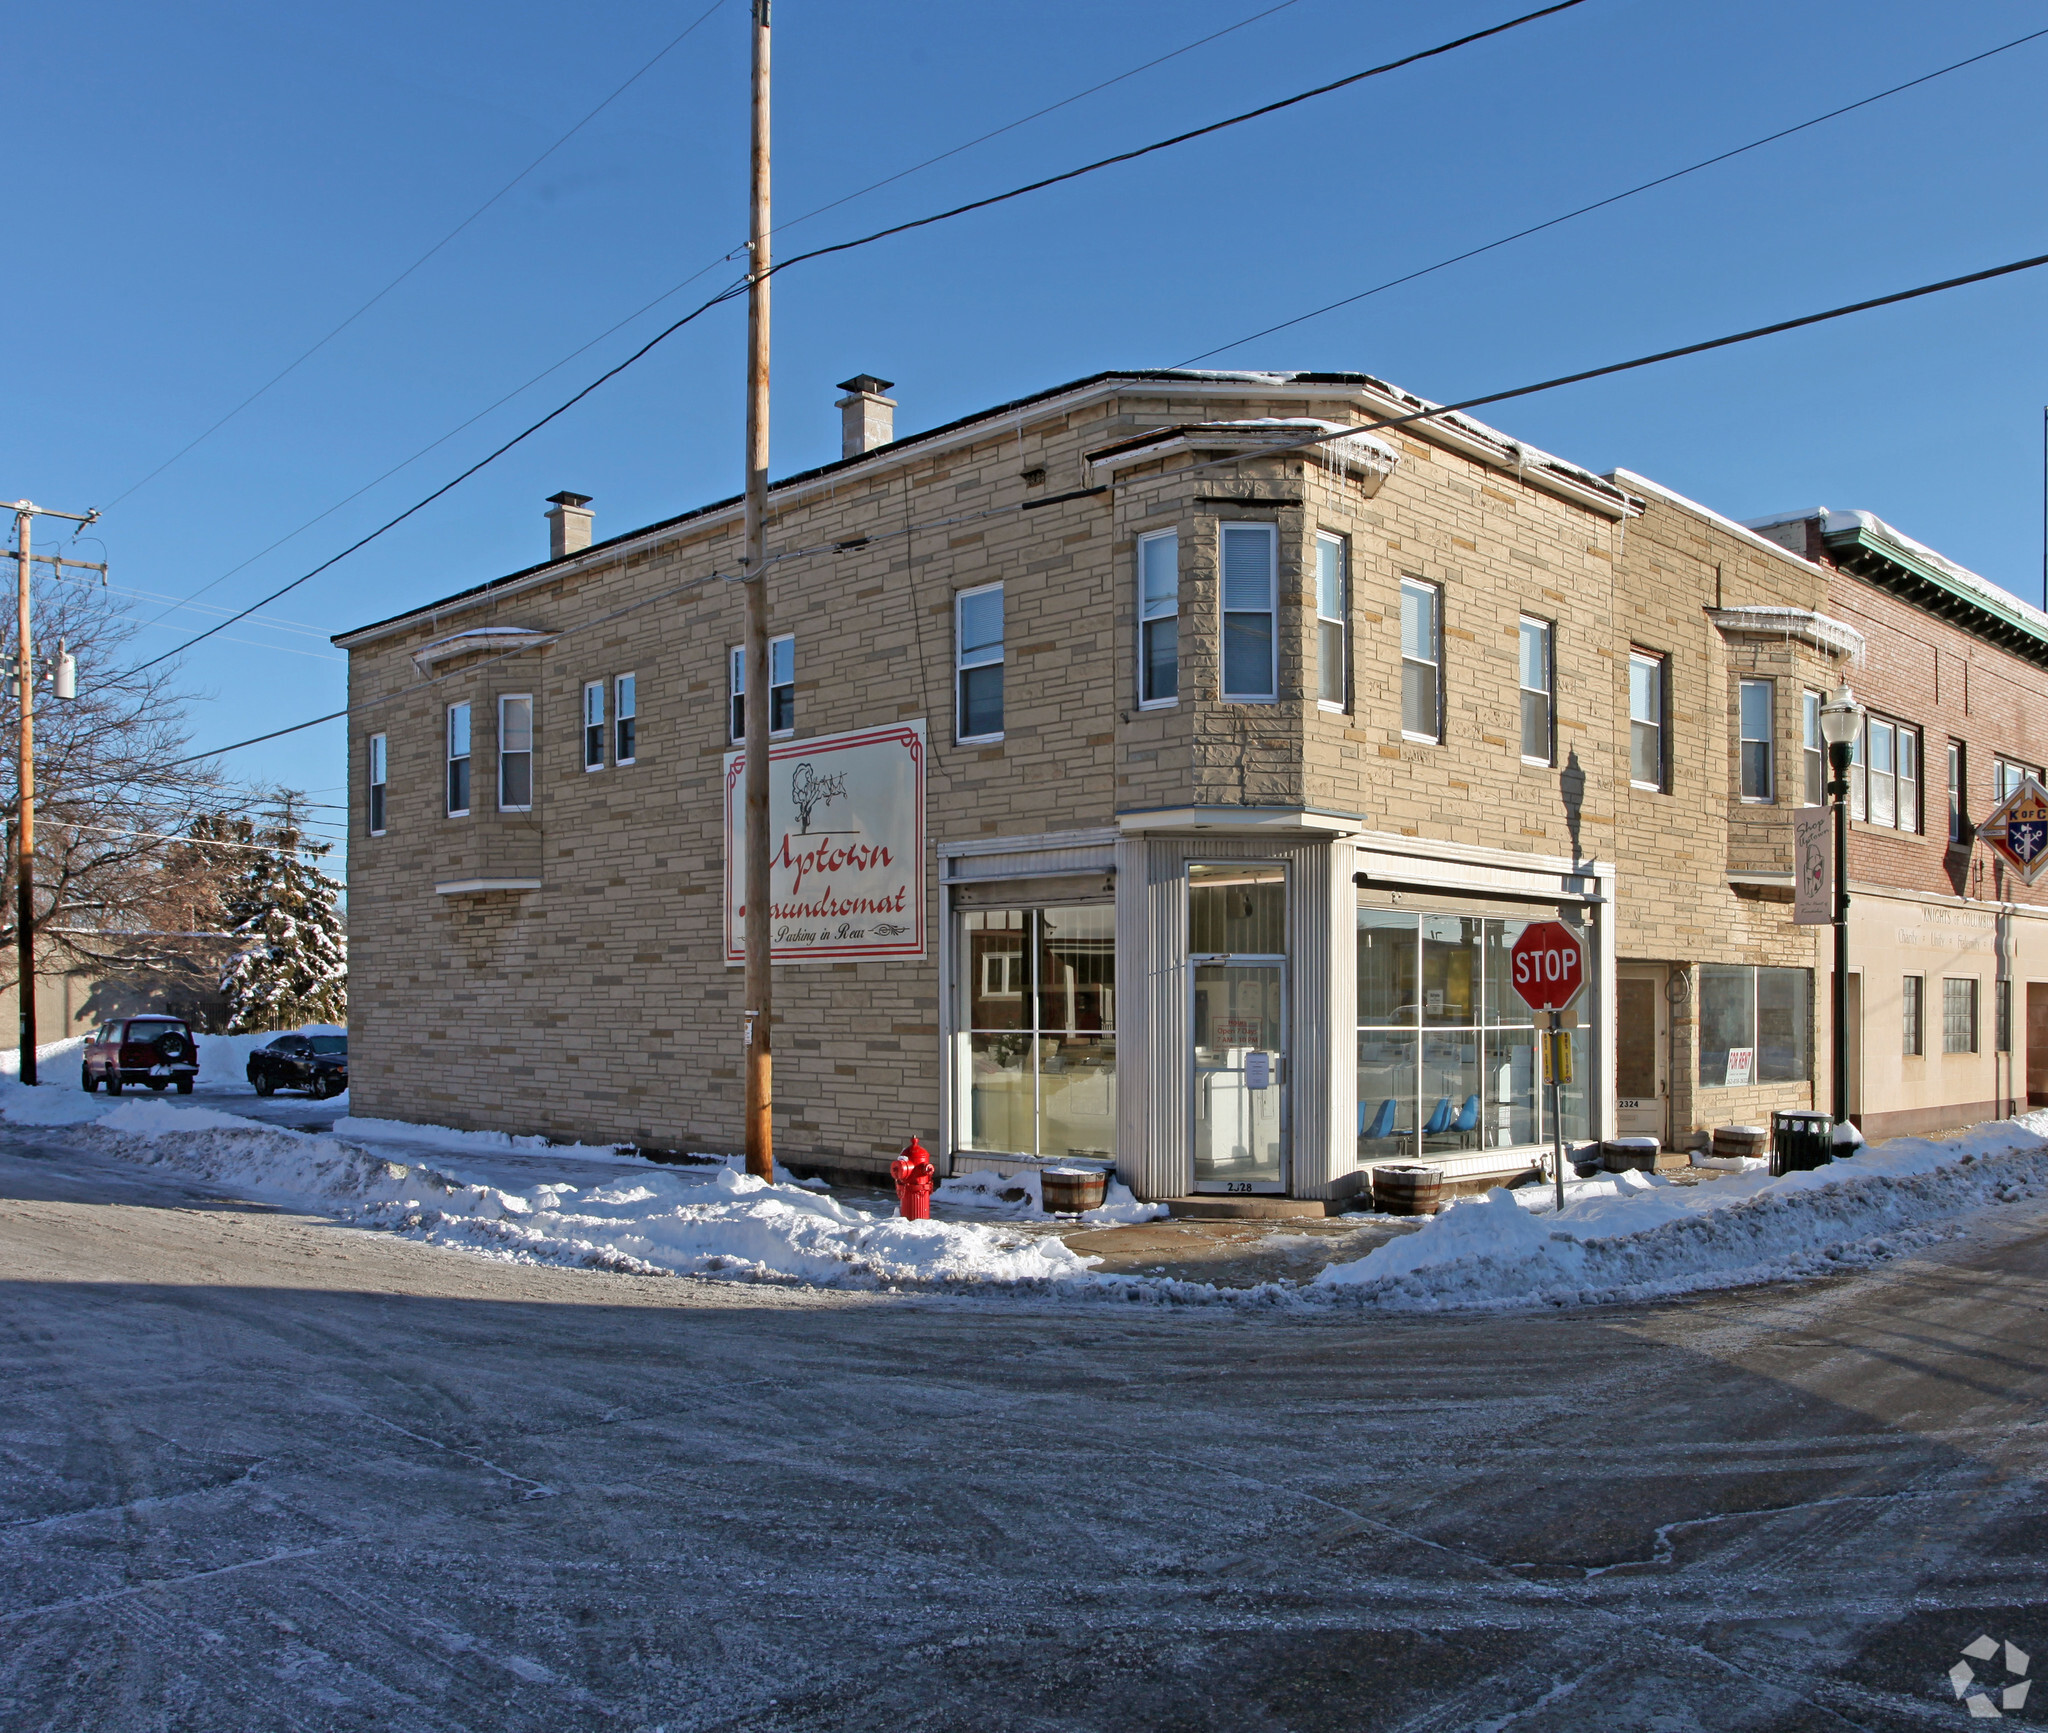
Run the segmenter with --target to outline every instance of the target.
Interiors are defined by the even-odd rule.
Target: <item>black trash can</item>
[[[1775,1176],[1827,1166],[1833,1158],[1832,1141],[1834,1122],[1830,1114],[1805,1110],[1779,1110],[1772,1114],[1772,1147],[1770,1172]]]

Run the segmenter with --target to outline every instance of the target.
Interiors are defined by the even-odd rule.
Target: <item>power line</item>
[[[1311,448],[1328,441],[1404,426],[1727,347],[2026,271],[2048,265],[2048,253],[1882,296],[1522,386],[1364,423],[1346,425],[1252,453],[1206,461],[1166,473],[1161,479],[1178,480],[1195,473]],[[959,522],[1036,509],[1109,491],[1106,487],[1090,487],[1043,499],[911,524],[865,536],[771,555],[772,560],[827,556]],[[556,641],[596,628],[684,592],[720,580],[716,572],[684,581],[553,635]],[[220,755],[347,716],[344,710],[157,767],[168,769]],[[358,715],[453,677],[436,676],[356,705]],[[467,674],[529,651],[524,646],[472,664]]]
[[[164,472],[269,391],[370,310],[464,232],[631,87],[717,11],[726,0],[714,0],[712,5],[598,104],[432,246],[294,360],[149,473],[114,498],[110,505],[117,505]]]
[[[335,503],[194,591],[187,601],[193,601],[332,515],[545,379],[559,369],[668,300],[744,249],[733,249],[682,279],[462,422]],[[1284,0],[1275,5],[973,139],[787,221],[773,232],[778,234],[1026,124],[1298,4],[1300,0]],[[153,625],[168,617],[174,607],[143,624]]]
[[[934,214],[885,227],[866,236],[814,249],[773,263],[765,275],[771,276],[799,264],[844,252],[980,210],[1248,122],[1375,77],[1430,59],[1584,4],[1587,0],[1557,0],[1541,9],[1195,129]],[[744,279],[703,303],[649,339],[640,348],[461,473],[319,565],[213,627],[130,671],[140,672],[182,653],[315,577],[389,531],[530,437],[618,374],[631,367],[670,336],[716,306],[747,292]]]
[[[1812,118],[1533,225],[1353,294],[1173,364],[1184,368],[1465,261],[1685,177],[1973,65],[2048,34],[2044,28]]]

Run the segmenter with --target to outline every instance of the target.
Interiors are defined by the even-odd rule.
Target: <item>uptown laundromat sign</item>
[[[771,746],[769,798],[772,957],[777,964],[887,957],[922,958],[926,953],[925,840],[926,736],[922,720]],[[725,959],[730,966],[744,963],[744,860],[745,754],[734,750],[724,759]]]

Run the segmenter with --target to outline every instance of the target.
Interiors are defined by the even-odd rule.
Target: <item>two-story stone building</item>
[[[1665,1137],[1811,1100],[1820,1037],[1814,932],[1790,924],[1789,796],[1806,794],[1809,694],[1878,675],[1871,607],[1927,603],[1623,473],[1604,479],[1460,416],[1342,435],[1428,406],[1363,374],[1108,373],[897,440],[881,380],[848,382],[846,457],[771,490],[772,724],[795,744],[894,729],[920,761],[919,953],[777,969],[777,1149],[786,1162],[876,1167],[917,1131],[954,1165],[1104,1158],[1150,1198],[1230,1192],[1341,1199],[1377,1160],[1423,1157],[1467,1182],[1524,1171],[1549,1138],[1528,1013],[1506,986],[1505,951],[1529,919],[1562,918],[1584,934],[1593,971],[1563,1130],[1574,1140],[1637,1129]],[[736,739],[737,499],[592,545],[587,498],[558,494],[547,562],[351,633],[353,1084],[365,1114],[698,1149],[737,1145],[742,1005],[726,945],[725,773]],[[1920,635],[1951,634],[1979,680],[2038,678],[2044,627],[2015,613],[2002,640],[1960,603]],[[1957,1066],[1933,1087],[1979,1090]]]

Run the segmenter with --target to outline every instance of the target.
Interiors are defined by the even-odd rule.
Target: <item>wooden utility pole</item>
[[[31,618],[31,526],[35,515],[51,515],[87,525],[97,519],[97,511],[81,514],[57,512],[23,499],[7,507],[15,512],[17,540],[17,615],[16,672],[19,710],[17,856],[17,973],[19,1016],[19,1079],[23,1085],[36,1085],[37,1025],[35,1003],[34,887],[34,669]]]
[[[748,1173],[772,1182],[774,1175],[772,1119],[772,1005],[769,802],[770,688],[769,619],[765,539],[769,452],[770,357],[770,0],[750,0],[752,59],[749,278],[744,536],[745,616],[743,709],[745,764],[745,993],[746,997],[745,1148]]]

